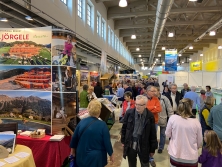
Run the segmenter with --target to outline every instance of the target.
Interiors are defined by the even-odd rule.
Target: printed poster
[[[178,57],[177,53],[177,50],[175,49],[169,49],[165,51],[165,71],[177,71],[177,55]]]

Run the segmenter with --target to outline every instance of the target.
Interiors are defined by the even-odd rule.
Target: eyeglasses
[[[135,104],[136,106],[140,106],[141,107],[147,104]]]

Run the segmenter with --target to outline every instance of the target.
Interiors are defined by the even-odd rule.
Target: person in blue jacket
[[[84,119],[80,121],[76,128],[70,144],[71,150],[71,156],[72,154],[76,158],[76,162],[78,167],[105,167],[107,164],[107,152],[110,157],[110,160],[112,164],[113,162],[113,151],[110,139],[110,136],[108,128],[105,122],[104,121],[100,121],[98,118],[101,112],[101,103],[97,100],[93,100],[88,104],[88,109],[90,117]]]

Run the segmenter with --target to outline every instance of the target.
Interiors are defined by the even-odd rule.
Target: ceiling
[[[200,0],[201,3],[196,2],[192,2],[188,0],[174,0],[173,4],[171,8],[168,16],[163,30],[156,48],[155,55],[153,55],[151,64],[157,58],[162,61],[164,58],[164,51],[162,50],[162,46],[171,49],[176,49],[179,51],[186,47],[187,45],[192,44],[194,48],[193,50],[186,50],[179,59],[188,59],[194,53],[196,53],[204,47],[209,47],[209,43],[217,43],[217,39],[222,37],[222,28],[219,28],[215,36],[211,36],[207,35],[198,42],[193,42],[197,38],[213,25],[215,22],[222,18],[222,0]],[[153,34],[156,18],[156,12],[158,0],[127,0],[129,6],[122,8],[118,6],[120,0],[96,0],[97,3],[103,3],[107,8],[107,15],[108,19],[113,19],[115,24],[114,25],[115,30],[119,30],[120,37],[123,37],[123,42],[126,42],[126,45],[136,60],[137,64],[141,58],[137,57],[141,55],[146,66],[150,65],[149,60],[150,55],[152,48],[152,44]],[[175,36],[171,38],[167,36],[170,31],[174,32]],[[136,39],[131,39],[131,35],[136,34]],[[139,47],[141,51],[135,51]],[[161,53],[161,57],[156,56]]]

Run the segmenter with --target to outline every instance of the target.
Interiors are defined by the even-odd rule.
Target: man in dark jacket
[[[128,91],[132,93],[132,97],[134,95],[133,92],[132,88],[128,86],[130,85],[128,84],[130,83],[126,82],[124,84],[123,82],[124,93]],[[120,98],[117,99],[120,101],[124,101],[124,96]]]
[[[123,153],[123,157],[128,159],[129,167],[136,167],[137,159],[137,155],[138,155],[141,163],[141,167],[149,167],[149,158],[154,155],[155,149],[157,149],[157,140],[155,124],[155,120],[153,115],[146,107],[147,101],[148,101],[147,97],[143,96],[144,95],[140,95],[136,97],[136,108],[127,110],[126,115],[125,113],[121,134],[121,142],[123,145],[124,149]]]
[[[183,83],[184,89],[181,90],[181,93],[182,99],[186,93],[192,90],[189,89],[191,88],[189,88],[187,83],[185,83],[184,84]]]
[[[169,90],[170,88],[170,93],[168,94],[166,94],[166,96],[170,101],[171,105],[173,109],[174,113],[176,112],[179,104],[179,102],[182,98],[181,94],[177,91],[177,85],[173,83],[173,84],[170,85]]]

